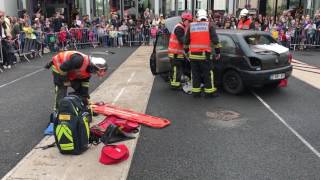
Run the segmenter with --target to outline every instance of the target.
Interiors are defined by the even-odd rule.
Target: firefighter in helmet
[[[240,20],[238,24],[238,27],[236,28],[244,30],[249,30],[254,28],[254,25],[252,21],[249,17],[249,11],[246,9],[242,9],[240,12]]]
[[[46,66],[47,69],[51,68],[53,74],[53,78],[55,87],[55,101],[54,110],[58,110],[59,106],[59,101],[67,95],[67,90],[70,85],[74,89],[74,93],[83,99],[84,104],[87,105],[89,104],[88,99],[89,101],[89,81],[92,73],[97,74],[98,77],[102,77],[106,75],[106,72],[108,67],[105,59],[98,57],[91,57],[80,52],[76,51],[64,51],[66,52],[61,52],[54,56],[50,62]]]
[[[217,96],[217,90],[214,85],[213,61],[211,56],[212,52],[211,44],[213,44],[215,50],[215,54],[214,59],[216,60],[220,59],[220,43],[213,24],[209,23],[207,13],[205,10],[201,9],[197,11],[197,21],[190,23],[190,26],[186,34],[185,44],[189,46],[189,57],[191,65],[192,83],[192,93],[194,97],[200,97],[202,89],[201,88],[201,83],[205,84],[204,85],[204,93],[206,97],[213,97]]]
[[[171,64],[171,68],[170,87],[173,89],[180,89],[181,87],[181,76],[183,72],[183,67],[185,66],[184,49],[184,39],[186,30],[188,27],[190,22],[192,22],[192,14],[188,12],[184,12],[181,16],[182,21],[177,24],[174,28],[170,36],[168,50],[168,55],[170,59]]]

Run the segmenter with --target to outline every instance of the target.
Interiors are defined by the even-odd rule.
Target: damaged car
[[[288,48],[280,45],[272,38],[271,34],[263,31],[223,30],[218,29],[217,32],[221,45],[221,58],[214,61],[215,84],[223,88],[227,92],[233,94],[239,94],[243,92],[246,87],[261,87],[265,85],[268,85],[272,87],[278,87],[280,83],[288,84],[286,83],[292,72],[292,66],[291,64],[292,56]],[[161,75],[164,79],[168,80],[171,68],[167,50],[169,41],[170,33],[175,25],[180,21],[180,17],[174,17],[166,20],[166,25],[167,30],[162,32],[158,32],[154,43],[153,52],[150,58],[150,68],[153,75]],[[184,73],[188,78],[183,77],[182,79],[187,79],[184,85],[186,86],[190,86],[190,73]]]

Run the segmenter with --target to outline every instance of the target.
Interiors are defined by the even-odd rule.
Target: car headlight
[[[258,59],[254,57],[250,57],[249,59],[250,63],[251,66],[257,70],[261,70],[261,61]]]

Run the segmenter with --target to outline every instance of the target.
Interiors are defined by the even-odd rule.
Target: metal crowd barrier
[[[308,47],[319,47],[320,45],[320,30],[316,30],[312,33],[308,33],[308,31],[303,29],[296,29],[295,28],[294,33],[290,40],[290,45],[288,46],[294,50],[295,50],[298,48],[302,50]]]
[[[0,64],[3,64],[4,60],[3,62],[3,57],[2,44],[2,39],[0,39],[0,57],[1,55],[0,60]],[[3,71],[0,67],[0,72],[4,72]]]
[[[95,48],[99,43],[99,38],[97,32],[94,32],[93,30],[86,28],[72,28],[67,32],[69,32],[71,44],[73,44],[73,45],[76,50],[78,46],[87,45],[91,45]]]

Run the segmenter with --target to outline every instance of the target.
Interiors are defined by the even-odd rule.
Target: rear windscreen
[[[255,34],[257,35],[253,35],[245,36],[244,38],[246,42],[250,45],[263,45],[267,44],[268,46],[268,44],[277,43],[271,36],[267,35],[261,35]]]

